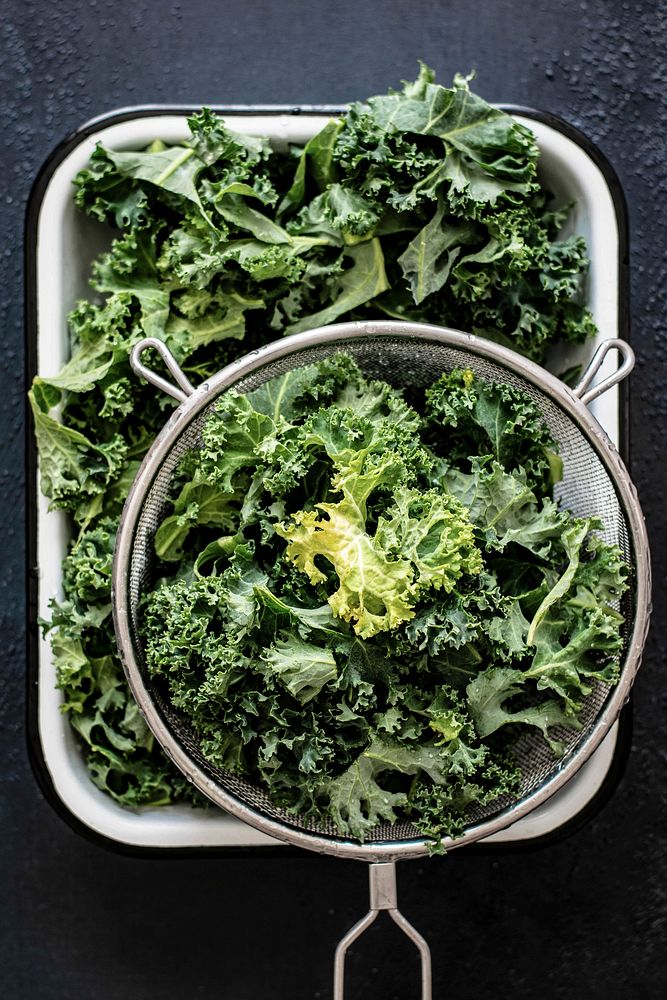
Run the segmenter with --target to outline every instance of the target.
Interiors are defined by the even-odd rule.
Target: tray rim
[[[43,751],[39,725],[38,697],[39,675],[38,578],[37,551],[37,455],[27,391],[37,370],[38,321],[37,312],[37,243],[40,209],[50,180],[64,159],[84,140],[113,125],[140,118],[193,114],[199,107],[189,104],[149,104],[123,107],[90,118],[53,147],[37,173],[27,201],[24,232],[25,388],[26,440],[25,444],[27,585],[26,622],[27,683],[26,732],[31,767],[44,796],[61,818],[79,835],[117,853],[145,857],[234,856],[248,854],[266,856],[303,856],[303,850],[285,845],[150,846],[125,843],[92,828],[73,812],[56,791]],[[618,322],[617,336],[629,342],[630,332],[628,211],[624,193],[615,169],[594,142],[570,122],[550,112],[520,105],[499,103],[501,110],[546,124],[578,145],[601,171],[612,201],[618,232],[617,310]],[[536,850],[570,836],[590,821],[611,798],[623,775],[629,755],[632,732],[632,703],[630,698],[619,718],[611,761],[599,787],[581,809],[551,831],[530,838],[468,845],[468,850],[497,853]],[[325,117],[345,112],[343,105],[210,105],[214,112],[227,116],[319,115]],[[630,397],[626,381],[619,388],[619,432],[618,449],[625,464],[630,465]]]

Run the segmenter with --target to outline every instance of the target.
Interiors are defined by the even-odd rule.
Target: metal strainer
[[[344,838],[330,822],[305,821],[273,805],[261,787],[206,762],[191,724],[172,707],[146,671],[138,626],[140,596],[153,583],[154,535],[166,511],[172,480],[184,453],[197,446],[210,408],[231,388],[244,394],[298,366],[315,363],[340,350],[352,356],[366,375],[400,387],[425,387],[454,367],[466,367],[485,380],[505,382],[522,390],[537,403],[563,458],[565,474],[556,491],[558,500],[578,517],[600,516],[605,541],[619,545],[631,569],[629,589],[620,602],[624,620],[620,680],[614,688],[599,683],[584,703],[581,731],[566,729],[557,734],[566,747],[564,756],[556,760],[538,731],[522,737],[514,750],[524,776],[518,795],[471,811],[463,835],[443,841],[447,850],[477,841],[505,828],[546,801],[574,775],[601,742],[623,706],[638,667],[648,626],[650,575],[647,535],[635,490],[617,452],[585,405],[621,379],[633,368],[633,351],[621,340],[603,342],[574,392],[545,370],[503,347],[453,330],[404,322],[341,323],[283,339],[237,360],[194,389],[161,341],[146,339],[134,347],[133,369],[181,403],[153,443],[130,490],[118,532],[113,573],[114,622],[120,656],[134,695],[153,733],[180,770],[213,802],[263,832],[294,845],[333,855],[370,861],[370,911],[338,944],[334,969],[334,1000],[343,1000],[344,959],[347,949],[384,908],[419,947],[422,966],[422,1000],[431,1000],[430,954],[427,943],[396,909],[395,861],[427,854],[429,842],[407,821],[376,826],[363,845]],[[175,380],[175,386],[143,365],[140,356],[149,347],[158,351]],[[622,357],[615,373],[590,388],[606,354],[614,347]]]

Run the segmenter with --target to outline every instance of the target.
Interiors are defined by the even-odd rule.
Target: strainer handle
[[[157,338],[149,337],[138,342],[131,351],[130,363],[135,373],[141,376],[150,383],[174,398],[179,402],[183,402],[195,391],[192,385],[165,344]],[[178,385],[174,385],[166,379],[144,365],[141,359],[142,353],[151,348],[158,352],[164,362],[167,369],[172,374]]]
[[[577,385],[573,390],[574,394],[586,405],[609,389],[623,380],[633,369],[635,362],[635,354],[629,344],[623,340],[614,338],[603,341],[596,351]],[[622,362],[615,371],[590,388],[592,382],[602,365],[609,351],[614,349],[618,350]]]
[[[413,942],[420,952],[422,985],[421,1000],[432,1000],[432,979],[430,950],[426,941],[398,910],[395,863],[391,862],[369,864],[369,875],[370,908],[368,913],[352,927],[339,943],[336,950],[334,964],[334,983],[333,1000],[344,1000],[344,969],[347,950],[375,920],[380,910],[386,910],[394,921]]]

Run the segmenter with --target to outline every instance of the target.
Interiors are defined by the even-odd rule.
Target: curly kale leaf
[[[550,736],[549,729],[554,726],[567,726],[579,728],[579,723],[567,715],[556,700],[550,700],[535,706],[511,710],[504,703],[525,692],[525,676],[522,671],[501,667],[489,667],[470,682],[466,690],[470,710],[478,736],[484,739],[506,724],[518,724],[536,727],[541,730],[553,751],[558,754],[562,753],[562,743]]]
[[[335,275],[328,284],[327,292],[330,303],[316,312],[308,313],[289,325],[286,332],[295,333],[331,323],[340,317],[369,302],[389,288],[385,267],[382,247],[379,239],[374,239],[346,249],[343,253],[343,263],[349,260],[351,265]]]
[[[334,159],[347,176],[353,175],[362,188],[375,192],[388,190],[395,205],[413,208],[423,198],[434,200],[438,187],[451,188],[458,195],[464,194],[468,199],[493,204],[502,192],[527,193],[535,189],[537,150],[533,134],[471,92],[465,79],[457,75],[452,89],[435,84],[434,73],[422,64],[419,80],[405,86],[402,92],[370,98],[367,102],[353,104],[336,147]],[[424,137],[427,141],[419,145],[416,137]]]
[[[281,637],[268,649],[263,658],[264,663],[302,704],[306,704],[319,694],[323,686],[337,678],[337,664],[332,651],[308,642],[295,635],[286,634]]]
[[[507,471],[522,469],[531,487],[543,495],[561,476],[561,464],[556,452],[556,446],[536,403],[524,393],[507,384],[485,382],[475,378],[471,370],[455,369],[440,378],[426,393],[426,413],[435,447],[446,427],[448,460],[457,463],[468,460],[471,454],[489,455]]]
[[[387,417],[373,423],[351,410],[336,407],[319,413],[305,423],[307,445],[324,447],[334,469],[329,488],[334,495],[343,494],[336,502],[319,502],[314,509],[294,512],[290,523],[276,526],[277,533],[288,541],[286,555],[315,583],[327,581],[326,573],[315,563],[320,556],[333,566],[339,586],[328,599],[336,615],[354,623],[355,632],[365,638],[392,628],[414,616],[414,605],[420,594],[429,589],[451,590],[462,573],[477,573],[481,568],[481,559],[475,547],[472,526],[463,507],[452,497],[432,491],[424,494],[408,484],[414,479],[413,469],[429,467],[429,454],[419,445],[406,461],[406,428]],[[368,501],[379,490],[390,496],[373,535],[368,531]]]
[[[445,764],[439,748],[432,744],[424,744],[414,747],[408,747],[387,743],[376,738],[342,774],[319,788],[318,793],[327,803],[326,807],[339,831],[363,841],[367,832],[383,821],[393,823],[398,818],[396,810],[407,805],[409,797],[403,792],[393,792],[382,786],[380,775],[390,772],[413,776],[424,772],[437,786],[445,782]]]
[[[471,471],[467,473],[452,467],[444,473],[443,482],[467,509],[471,520],[483,534],[487,547],[502,551],[512,542],[540,557],[548,556],[555,540],[559,539],[566,524],[566,517],[551,499],[538,500],[527,483],[522,469],[514,473],[507,473],[499,463],[475,456],[470,460]]]
[[[65,425],[53,417],[40,404],[35,390],[30,390],[29,395],[40,458],[41,486],[43,492],[51,501],[51,508],[62,508],[82,512],[80,519],[86,518],[92,501],[101,511],[101,498],[109,484],[119,475],[127,455],[127,445],[120,435],[116,435],[107,442],[95,444],[80,431]]]

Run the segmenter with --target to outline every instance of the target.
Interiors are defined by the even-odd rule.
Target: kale
[[[238,355],[276,336],[344,318],[405,317],[448,325],[500,341],[538,360],[555,341],[581,341],[594,330],[591,318],[579,298],[587,263],[582,239],[559,236],[569,210],[552,206],[537,177],[538,150],[531,132],[475,95],[460,76],[450,89],[436,84],[432,72],[422,65],[418,79],[399,92],[357,103],[290,155],[273,150],[266,140],[235,133],[207,109],[189,118],[190,139],[169,147],[157,139],[145,150],[118,151],[98,146],[75,182],[75,202],[83,212],[117,230],[109,250],[93,264],[93,300],[79,302],[68,318],[72,357],[58,375],[37,377],[29,394],[40,457],[41,487],[51,504],[72,518],[72,545],[64,566],[64,596],[53,608],[50,630],[65,708],[77,726],[93,779],[123,803],[166,802],[183,796],[185,783],[164,759],[136,715],[117,660],[109,614],[109,568],[116,525],[130,482],[173,403],[137,381],[128,364],[133,345],[146,334],[163,338],[194,382],[205,379]],[[198,552],[198,570],[209,572],[236,551],[233,525],[242,513],[260,543],[273,531],[272,514],[256,497],[260,483],[246,464],[247,499],[241,506],[223,478],[184,487],[158,537],[158,552],[168,565],[214,529],[220,536]],[[502,550],[531,524],[533,551],[553,545],[545,531],[557,515],[543,510],[541,528],[531,520],[534,505],[546,496],[559,467],[546,436],[513,435],[523,442],[519,460],[525,476],[514,520],[496,521],[488,510],[484,537]],[[400,422],[403,405],[379,385],[359,391],[344,365],[293,399],[300,412],[284,411],[286,422],[324,407],[347,385],[347,405],[370,423],[389,404]],[[273,462],[264,455],[266,480],[278,491],[307,477],[314,503],[325,500],[310,446],[290,450],[277,435]],[[412,620],[397,625],[403,639],[439,649],[444,615],[423,605]],[[307,588],[323,594],[324,583],[310,581],[284,553],[268,575],[282,577],[285,599],[302,606]],[[445,628],[466,648],[465,636],[479,633],[477,611],[459,603]],[[457,503],[427,494],[434,524],[457,523]],[[413,544],[388,517],[380,550],[390,562],[397,546]],[[546,624],[534,632],[544,655],[543,678],[564,677],[565,666],[546,668],[553,658]],[[512,404],[504,389],[499,399],[478,399],[471,418],[478,421],[477,444],[485,439],[484,408]],[[310,524],[286,522],[293,554],[319,527],[311,511]],[[423,512],[408,483],[400,499],[410,524]],[[491,463],[510,460],[495,447],[479,475],[488,484],[500,474]],[[244,445],[241,421],[233,434],[240,463],[254,446],[250,428]],[[469,429],[460,410],[448,418],[459,436]],[[459,468],[458,490],[447,487],[465,506],[465,468]],[[270,400],[257,399],[257,414],[275,419]],[[595,586],[582,576],[578,591],[584,604]],[[336,498],[337,515],[351,525],[344,496]],[[397,450],[398,461],[409,464],[407,439]],[[349,599],[350,581],[341,581],[341,608]],[[414,575],[418,564],[411,556],[402,569]],[[538,427],[528,410],[518,422]],[[444,418],[433,400],[433,420]]]
[[[460,372],[445,375],[425,393],[425,413],[411,407],[396,388],[364,377],[348,355],[336,355],[317,364],[300,367],[243,396],[229,390],[207,415],[201,443],[183,459],[186,483],[178,486],[156,536],[156,555],[163,560],[155,587],[144,594],[141,630],[146,666],[191,725],[208,760],[260,784],[276,804],[310,819],[332,821],[341,835],[363,840],[377,824],[407,817],[429,838],[461,831],[469,807],[489,806],[518,789],[519,772],[510,752],[515,739],[528,727],[540,731],[554,754],[562,756],[564,731],[580,728],[578,714],[594,680],[614,683],[622,641],[614,604],[627,585],[618,550],[600,540],[597,520],[578,518],[533,490],[519,455],[542,487],[545,451],[555,445],[525,393]],[[507,552],[520,551],[539,582],[527,593],[515,593],[513,577],[502,571]],[[449,659],[465,653],[468,664],[463,685],[448,681]],[[465,403],[454,435],[432,433],[440,413],[444,423],[460,413],[463,381]],[[317,398],[327,401],[313,410],[303,402]],[[502,419],[487,420],[490,406]]]

